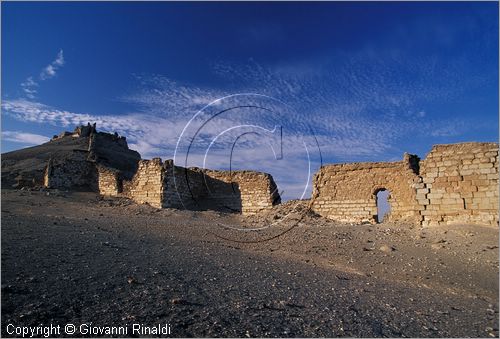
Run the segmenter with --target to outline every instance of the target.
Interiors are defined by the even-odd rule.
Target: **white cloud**
[[[31,145],[36,145],[44,143],[50,140],[48,137],[41,135],[24,132],[18,131],[2,131],[2,139],[8,141],[24,144]]]
[[[154,121],[148,121],[143,117],[128,115],[115,116],[111,115],[93,115],[85,113],[76,113],[64,110],[60,110],[43,104],[23,99],[5,100],[2,103],[2,108],[5,113],[21,121],[41,123],[49,123],[56,126],[71,127],[78,125],[96,122],[98,126],[102,129],[109,131],[128,132],[133,134],[146,131],[151,124],[154,124]]]
[[[54,66],[50,65],[49,65],[45,67],[40,76],[42,80],[50,78],[54,76],[55,76],[56,72]]]
[[[40,79],[43,80],[49,79],[55,76],[58,69],[64,65],[65,61],[64,62],[63,50],[60,50],[56,58],[52,63],[48,65],[41,71],[40,75]]]
[[[162,152],[163,150],[159,147],[157,147],[143,139],[137,139],[134,141],[129,143],[129,148],[136,151],[140,153],[142,158],[146,159],[150,159],[154,157],[158,157]]]
[[[350,160],[381,154],[387,151],[398,137],[405,135],[408,129],[416,128],[416,121],[404,121],[396,114],[388,114],[375,118],[366,117],[365,112],[373,106],[374,100],[368,94],[371,89],[364,89],[365,81],[360,82],[358,91],[362,91],[363,101],[353,100],[349,95],[344,98],[333,90],[327,84],[329,77],[313,70],[300,72],[301,76],[297,77],[292,68],[281,68],[277,71],[252,62],[248,67],[235,67],[228,65],[216,65],[217,74],[228,75],[233,79],[245,80],[245,87],[234,86],[234,92],[252,92],[266,94],[284,101],[295,109],[287,113],[284,119],[286,123],[286,133],[308,137],[311,133],[310,128],[314,130],[320,144],[328,153],[324,155]],[[134,104],[141,110],[158,115],[167,116],[174,121],[194,115],[198,110],[215,99],[230,94],[216,88],[206,89],[194,86],[182,86],[165,77],[158,75],[149,76],[139,75],[141,86],[139,91],[123,98],[124,101]],[[266,125],[272,129],[273,124],[268,124],[274,119],[262,115],[258,117],[232,114],[225,119],[219,119],[215,130],[222,126],[228,127],[251,121]],[[386,101],[379,97],[377,106],[385,106],[396,95],[392,92]],[[233,99],[234,105],[249,103],[245,96],[243,100]],[[204,130],[210,134],[213,130],[206,130],[211,126],[204,126]],[[387,109],[395,109],[394,104]],[[373,84],[376,89],[379,84]]]
[[[58,54],[56,59],[54,60],[53,64],[57,66],[61,66],[64,65],[65,60],[64,62],[63,50],[60,50]]]
[[[39,80],[42,81],[49,79],[55,76],[59,68],[63,66],[65,62],[62,48],[58,53],[56,59],[50,64],[43,68],[39,76]],[[34,80],[33,76],[29,76],[22,84],[21,82],[21,87],[27,99],[35,99],[38,92],[37,87],[39,87],[39,83]]]
[[[465,123],[460,121],[451,121],[449,122],[445,125],[435,125],[429,124],[430,135],[434,137],[449,137],[456,136],[462,133],[462,132],[465,128]]]
[[[38,83],[34,81],[33,76],[32,78],[31,76],[27,78],[25,82],[21,83],[22,90],[29,99],[34,99],[37,92]]]
[[[112,133],[117,132],[122,135],[126,136],[131,148],[138,150],[144,157],[151,158],[160,154],[172,158],[175,145],[178,136],[187,121],[179,120],[172,121],[172,119],[152,116],[144,114],[100,115],[96,115],[85,113],[79,113],[58,109],[39,103],[24,99],[19,99],[15,100],[4,100],[2,103],[2,109],[3,113],[21,121],[34,123],[49,124],[56,126],[67,127],[72,128],[79,125],[90,123],[96,123],[98,130]]]
[[[218,74],[224,77],[229,74],[232,80],[238,79],[239,86],[233,86],[235,92],[253,92],[265,94],[278,98],[295,109],[286,114],[285,133],[312,139],[310,127],[314,132],[325,157],[346,161],[373,160],[388,152],[399,153],[398,144],[399,139],[406,137],[409,130],[418,131],[432,135],[444,133],[422,128],[422,118],[426,113],[413,108],[413,101],[435,95],[436,90],[414,91],[415,83],[409,87],[393,88],[375,74],[391,71],[383,64],[376,66],[377,72],[370,70],[372,77],[360,72],[355,57],[348,72],[338,72],[334,77],[324,64],[320,65],[321,73],[312,66],[301,67],[302,71],[297,73],[294,67],[282,66],[276,69],[265,67],[253,61],[245,66],[219,65],[214,67]],[[181,85],[162,75],[135,75],[140,84],[139,90],[120,99],[136,106],[139,112],[132,114],[114,115],[94,115],[64,111],[38,104],[12,100],[4,103],[4,110],[21,120],[44,122],[65,126],[96,121],[100,129],[124,134],[131,140],[131,144],[145,156],[172,154],[177,138],[188,121],[199,109],[214,100],[229,94],[220,88],[207,88]],[[217,124],[205,125],[201,136],[208,137],[221,129],[252,121],[270,128],[274,127],[272,116],[249,114],[232,114],[217,120]],[[248,98],[235,97],[232,102],[236,105],[248,103]],[[433,127],[444,128],[447,122],[433,121]],[[409,111],[418,112],[413,114],[401,113]],[[58,63],[64,62],[61,54]],[[421,97],[414,97],[417,91]],[[345,82],[350,85],[343,89]]]

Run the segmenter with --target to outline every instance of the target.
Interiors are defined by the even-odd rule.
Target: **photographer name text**
[[[152,325],[138,324],[138,323],[115,326],[107,326],[95,325],[92,323],[84,323],[77,325],[69,323],[64,325],[56,325],[52,324],[48,325],[30,326],[16,326],[13,324],[8,324],[6,327],[7,334],[12,336],[26,338],[64,336],[71,336],[75,335],[92,337],[99,336],[108,335],[129,336],[127,335],[142,336],[150,335],[159,336],[169,336],[171,333],[171,327],[168,323]]]

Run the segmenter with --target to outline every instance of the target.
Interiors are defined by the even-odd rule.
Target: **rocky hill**
[[[71,162],[84,167],[92,168],[99,164],[115,169],[121,172],[124,177],[131,177],[136,170],[138,162],[141,158],[139,153],[129,149],[125,138],[116,134],[97,132],[95,125],[79,126],[72,132],[63,132],[58,136],[54,136],[48,143],[2,154],[2,187],[15,187],[43,185],[45,172],[49,163],[54,165]]]

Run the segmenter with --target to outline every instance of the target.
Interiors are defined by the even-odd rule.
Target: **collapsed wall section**
[[[215,202],[219,205],[234,211],[239,211],[245,215],[252,215],[269,208],[281,202],[277,187],[271,175],[266,173],[251,171],[226,171],[204,170],[208,194],[207,198]]]
[[[125,195],[140,203],[147,203],[158,208],[172,208],[205,209],[217,210],[225,212],[240,212],[246,215],[255,214],[262,210],[267,209],[280,202],[279,194],[275,182],[270,174],[251,171],[220,171],[195,168],[185,168],[174,165],[172,160],[168,160],[164,163],[158,158],[150,160],[141,160],[136,173],[132,180],[123,180],[123,191]]]
[[[419,207],[416,201],[416,192],[414,186],[419,182],[418,171],[418,156],[405,154],[403,162],[384,162],[339,164],[323,166],[315,176],[313,180],[312,210],[325,217],[339,221],[355,223],[362,222],[377,223],[377,207],[376,194],[381,190],[389,190],[390,194],[389,199],[391,210],[388,220],[407,220],[413,222],[418,222],[420,218],[418,211]]]
[[[417,202],[424,208],[421,212],[422,217],[422,225],[427,226],[458,223],[470,223],[497,226],[499,221],[498,214],[499,203],[498,168],[498,143],[473,143],[466,143],[434,146],[424,161],[421,162],[421,173],[423,180],[423,186],[417,189]]]

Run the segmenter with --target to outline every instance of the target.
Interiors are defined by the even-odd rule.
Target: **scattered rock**
[[[171,303],[175,305],[187,305],[190,303],[186,300],[181,298],[173,298],[172,300],[171,298]]]
[[[391,252],[395,251],[396,249],[395,247],[387,245],[382,245],[379,249],[380,251],[388,253]]]
[[[139,284],[137,280],[133,277],[129,276],[128,278],[127,276],[127,280],[128,284]]]
[[[445,248],[445,246],[444,246],[439,243],[433,243],[435,244],[431,244],[431,248],[437,250],[443,248]]]

